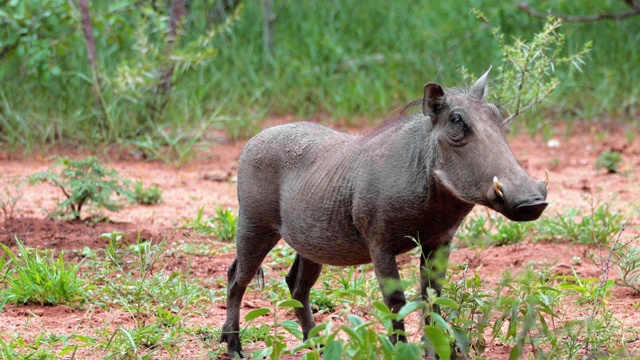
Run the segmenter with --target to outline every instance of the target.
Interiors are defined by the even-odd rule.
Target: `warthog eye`
[[[454,124],[459,124],[464,125],[464,122],[460,114],[456,113],[452,113],[449,118],[450,122]]]
[[[451,113],[449,116],[449,120],[451,125],[449,128],[449,134],[452,140],[457,141],[461,141],[465,136],[468,132],[468,128],[461,115],[457,113]]]

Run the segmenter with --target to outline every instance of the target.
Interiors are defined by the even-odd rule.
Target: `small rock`
[[[556,148],[560,147],[560,141],[556,139],[551,139],[547,141],[547,147],[552,148]]]

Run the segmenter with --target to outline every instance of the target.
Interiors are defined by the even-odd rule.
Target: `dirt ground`
[[[19,188],[22,194],[12,218],[0,223],[0,242],[13,246],[17,237],[29,247],[44,249],[60,249],[105,248],[109,242],[100,238],[100,234],[116,230],[129,234],[141,233],[143,238],[154,240],[167,239],[178,242],[191,236],[187,230],[176,228],[187,219],[193,219],[201,207],[211,211],[216,203],[237,209],[235,178],[238,158],[244,142],[225,142],[216,136],[217,141],[183,168],[177,168],[158,162],[139,161],[128,155],[114,156],[103,164],[116,170],[125,178],[144,181],[145,186],[157,185],[161,188],[164,200],[162,204],[150,206],[131,205],[116,213],[108,213],[111,223],[72,222],[55,220],[46,217],[61,197],[60,191],[48,185]],[[640,169],[640,139],[623,128],[608,129],[581,127],[567,135],[567,131],[559,128],[552,140],[523,134],[509,137],[509,143],[521,164],[532,177],[542,179],[547,168],[552,179],[548,196],[550,202],[546,215],[572,208],[589,209],[589,198],[599,197],[600,201],[609,203],[612,211],[622,210],[630,226],[623,236],[627,239],[639,232],[640,187],[634,169]],[[601,271],[589,261],[571,262],[575,256],[585,259],[585,254],[593,248],[565,243],[535,243],[528,241],[522,244],[491,248],[484,250],[458,249],[451,254],[452,265],[469,259],[483,277],[496,278],[505,269],[520,269],[526,262],[536,261],[552,264],[558,269],[573,266],[580,276],[600,278]],[[127,313],[97,308],[87,317],[87,311],[63,306],[44,307],[7,305],[0,315],[0,336],[16,332],[26,337],[45,331],[62,335],[80,327],[90,333],[91,327],[110,322],[123,326],[132,325]],[[11,180],[45,170],[52,163],[45,160],[51,153],[31,159],[11,160],[6,155],[0,159],[0,190],[9,185]],[[626,326],[640,327],[640,318],[637,307],[640,297],[625,288],[615,287],[608,305]],[[219,255],[195,257],[189,261],[190,270],[195,278],[224,278],[233,257],[233,252]],[[596,158],[606,149],[622,152],[621,174],[614,174],[594,167]],[[224,321],[225,303],[217,302],[200,320],[202,324],[217,327]],[[211,343],[195,342],[184,347],[181,358],[202,358],[208,347],[219,346]],[[269,305],[259,290],[255,289],[248,293],[242,310],[244,315],[250,309]],[[484,353],[489,358],[507,358],[510,348],[494,341]],[[325,314],[316,317],[317,323],[329,317],[339,324],[342,320],[335,314]],[[417,325],[407,325],[413,342],[419,339]],[[248,354],[265,345],[258,343],[244,345]],[[77,358],[93,358],[96,354],[78,352]],[[402,266],[416,266],[416,260],[405,259]],[[639,340],[629,343],[630,348],[640,349]],[[176,266],[184,266],[185,260],[176,258]],[[291,119],[275,119],[264,126]],[[368,129],[350,129],[351,132],[366,132]],[[72,156],[81,158],[84,154],[71,152]],[[294,319],[293,314],[285,313],[284,318]],[[290,347],[298,341],[292,338]],[[273,320],[265,317],[266,324]]]

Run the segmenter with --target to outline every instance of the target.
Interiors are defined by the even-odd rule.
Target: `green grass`
[[[258,342],[256,352],[248,355],[277,359],[286,353],[313,359],[356,359],[370,353],[371,358],[411,357],[429,349],[444,359],[453,354],[481,359],[488,344],[498,341],[512,348],[512,356],[517,357],[525,346],[534,350],[539,358],[571,357],[581,353],[591,356],[625,356],[626,340],[636,334],[606,309],[612,286],[638,286],[637,248],[622,240],[614,250],[609,267],[627,275],[616,285],[613,280],[582,277],[577,273],[568,276],[556,274],[552,264],[524,264],[520,271],[505,271],[491,283],[464,264],[448,270],[441,297],[430,297],[427,302],[416,301],[415,289],[419,287],[418,269],[411,264],[405,269],[402,281],[409,299],[407,306],[396,316],[381,301],[378,284],[369,265],[356,268],[327,268],[311,298],[314,309],[333,313],[311,331],[317,336],[303,342],[297,322],[289,319],[292,307],[298,306],[297,302],[291,301],[283,279],[267,278],[264,288],[251,286],[250,291],[261,291],[270,306],[242,313],[248,325],[242,329],[244,343]],[[140,240],[132,244],[122,242],[123,234],[109,233],[102,237],[110,243],[103,249],[85,249],[77,251],[76,264],[54,259],[51,252],[44,253],[18,245],[20,257],[10,253],[5,246],[0,261],[0,287],[3,297],[16,288],[27,289],[34,298],[36,277],[61,278],[71,280],[57,288],[83,289],[85,295],[62,297],[53,304],[82,304],[86,310],[83,320],[91,318],[98,307],[121,314],[133,320],[126,325],[115,322],[108,317],[89,331],[81,324],[65,333],[53,333],[44,329],[38,334],[28,337],[0,329],[0,359],[27,356],[42,358],[70,356],[77,351],[90,351],[108,358],[146,358],[179,356],[181,348],[192,342],[213,359],[224,351],[224,346],[217,343],[219,328],[194,324],[191,319],[204,317],[223,303],[226,281],[210,283],[193,276],[189,265],[174,267],[176,256],[192,259],[202,255],[202,251],[186,251],[185,242],[153,243]],[[422,321],[423,310],[430,315],[432,322],[426,327],[427,337],[434,346],[418,342],[391,347],[386,335],[392,334],[391,320],[417,313],[408,321]],[[290,263],[293,259],[286,247],[271,254],[275,259],[283,255]],[[291,347],[283,340],[286,332],[301,340]],[[23,273],[29,274],[26,282],[14,283]],[[431,311],[436,304],[440,306],[440,312]],[[289,267],[283,261],[274,265]],[[534,234],[527,232],[524,237],[531,238]],[[268,322],[261,316],[270,314]]]
[[[590,210],[572,208],[549,215],[545,214],[535,222],[514,222],[506,220],[503,216],[487,209],[487,216],[481,215],[469,216],[464,220],[456,234],[457,244],[462,247],[473,247],[484,248],[488,246],[498,246],[516,244],[528,239],[535,241],[560,242],[599,245],[607,245],[613,242],[615,237],[625,224],[625,215],[616,211],[612,211],[609,203],[598,201],[599,193],[592,196],[584,198],[590,204]]]
[[[207,217],[204,216],[204,207],[200,208],[195,218],[186,220],[187,223],[183,227],[192,229],[199,234],[212,235],[223,241],[231,241],[235,240],[237,224],[237,215],[230,207],[224,208],[218,204],[214,207],[215,215]]]
[[[507,43],[514,35],[526,39],[542,29],[545,20],[533,18],[515,8],[518,1],[489,2],[478,0],[434,3],[427,1],[390,3],[381,0],[316,2],[308,0],[278,4],[274,62],[265,62],[262,53],[262,8],[260,2],[246,2],[228,26],[212,24],[209,18],[213,5],[204,1],[188,5],[189,16],[174,57],[152,56],[167,40],[162,37],[166,5],[159,6],[160,12],[141,21],[142,9],[149,5],[127,6],[124,0],[108,4],[91,3],[99,59],[104,79],[103,94],[104,111],[95,105],[79,21],[66,2],[59,0],[44,2],[25,1],[30,19],[40,19],[24,29],[39,29],[38,36],[21,38],[22,46],[4,56],[0,76],[0,141],[8,148],[28,153],[57,144],[107,144],[118,144],[133,152],[181,166],[190,159],[211,128],[225,128],[232,138],[249,136],[257,130],[256,122],[268,114],[294,113],[303,117],[319,113],[326,119],[381,119],[403,104],[421,96],[422,86],[429,80],[456,87],[465,81],[462,70],[476,74],[500,63],[500,52],[489,28],[470,11],[473,7],[482,10],[491,22],[503,30]],[[632,122],[640,99],[640,70],[635,64],[640,63],[638,21],[632,20],[563,25],[560,31],[566,35],[565,54],[577,53],[588,40],[594,43],[582,72],[572,67],[557,67],[557,73],[563,81],[542,108],[556,108],[558,116],[528,115],[533,125],[577,118],[599,121],[610,117]],[[622,0],[578,2],[565,0],[536,4],[538,10],[574,14],[625,10]],[[154,71],[170,63],[178,64],[169,94],[154,96]],[[0,34],[0,40],[11,43],[20,29],[7,26]],[[13,19],[21,13],[5,4],[0,6],[8,14],[2,19]],[[212,31],[207,47],[194,46],[196,39]]]
[[[155,185],[150,187],[145,187],[142,181],[136,181],[133,186],[131,192],[130,196],[135,203],[146,205],[158,204],[162,202],[162,192],[159,187]]]
[[[3,251],[0,261],[0,271],[3,275],[0,279],[6,285],[0,289],[1,298],[0,309],[7,303],[50,305],[66,304],[76,306],[86,302],[92,287],[78,278],[77,273],[82,263],[70,264],[65,261],[63,251],[55,259],[53,251],[46,251],[30,250],[25,247],[20,240],[16,239],[18,251],[15,255],[6,245],[0,243],[0,247]]]

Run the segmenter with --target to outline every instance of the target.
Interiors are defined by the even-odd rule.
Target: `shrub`
[[[107,170],[99,164],[94,156],[79,160],[73,160],[67,157],[59,157],[48,170],[30,176],[28,180],[31,185],[43,183],[48,183],[60,188],[66,200],[58,204],[57,209],[52,215],[59,217],[70,217],[74,219],[80,219],[83,208],[89,204],[98,209],[105,208],[111,211],[118,211],[122,205],[112,198],[113,194],[126,196],[131,193],[128,187],[129,181],[121,178],[119,174],[113,170]],[[54,171],[62,167],[60,172]]]
[[[615,151],[604,151],[597,159],[595,165],[598,170],[602,168],[607,169],[609,173],[618,173],[619,171],[618,165],[621,163],[622,159],[621,154]]]

